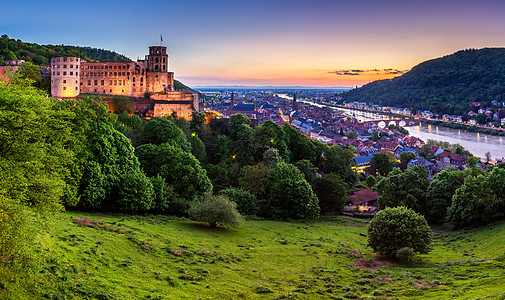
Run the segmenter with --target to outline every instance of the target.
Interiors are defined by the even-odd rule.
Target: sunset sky
[[[236,0],[194,1],[97,1],[93,0],[84,2],[26,0],[21,7],[14,0],[2,4],[2,16],[0,20],[0,33],[23,41],[44,44],[60,44],[86,46],[113,50],[134,59],[145,56],[148,46],[159,44],[161,33],[170,55],[170,68],[178,79],[191,86],[242,85],[345,87],[360,85],[379,78],[391,78],[425,60],[450,54],[463,48],[505,47],[505,1],[427,0],[422,1],[406,0],[401,1],[375,0],[321,0],[301,1],[267,0],[245,1]]]

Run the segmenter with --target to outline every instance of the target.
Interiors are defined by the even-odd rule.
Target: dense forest
[[[468,112],[470,103],[476,101],[481,103],[483,107],[489,107],[492,100],[503,101],[505,96],[505,48],[485,48],[477,50],[473,49],[463,50],[450,55],[435,59],[429,60],[419,64],[403,75],[392,79],[374,81],[359,88],[348,91],[342,94],[344,101],[351,101],[370,102],[377,104],[409,108],[413,111],[422,110],[429,110],[434,111],[435,106],[439,104],[441,113],[454,114],[462,114]]]

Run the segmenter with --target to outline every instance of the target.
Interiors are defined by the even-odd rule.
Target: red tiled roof
[[[362,190],[354,192],[354,194],[353,195],[349,195],[350,200],[354,205],[358,205],[366,202],[373,201],[378,199],[380,195],[368,189],[362,189]]]

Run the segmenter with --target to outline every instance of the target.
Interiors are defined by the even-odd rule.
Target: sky
[[[175,72],[175,78],[191,86],[231,86],[235,85],[272,86],[354,87],[362,85],[374,80],[399,76],[422,61],[447,55],[463,49],[505,46],[505,0],[487,0],[474,1],[458,0],[344,0],[257,0],[253,1],[233,0],[124,1],[90,0],[85,2],[25,0],[22,7],[15,0],[2,3],[2,16],[0,20],[0,33],[26,42],[85,46],[113,50],[132,59],[143,58],[151,45],[160,45],[160,34],[170,56],[170,70]]]

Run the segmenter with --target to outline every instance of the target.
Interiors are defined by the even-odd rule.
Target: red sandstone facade
[[[51,59],[51,93],[54,98],[73,98],[82,93],[108,95],[122,95],[137,98],[146,97],[151,98],[154,103],[153,113],[155,117],[170,115],[175,111],[179,117],[191,119],[192,110],[198,110],[198,95],[190,92],[174,91],[174,73],[168,71],[168,55],[164,46],[151,46],[145,60],[138,60],[134,62],[123,63],[111,62],[88,62],[76,57],[56,57]]]

